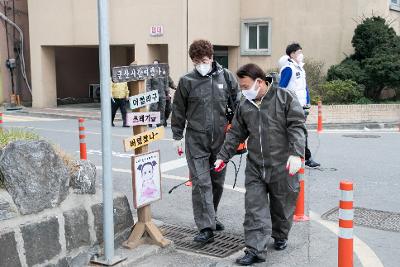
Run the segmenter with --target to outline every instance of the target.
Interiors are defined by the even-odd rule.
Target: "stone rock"
[[[3,220],[9,219],[17,216],[18,214],[17,208],[15,206],[13,202],[11,197],[6,190],[2,189],[0,189],[0,221]]]
[[[70,175],[66,166],[60,157],[56,153],[51,145],[45,141],[15,141],[10,143],[4,148],[0,158],[0,171],[3,175],[5,187],[12,197],[22,215],[36,213],[48,208],[56,207],[65,199],[68,194],[69,186],[68,188]]]
[[[134,223],[128,200],[126,196],[122,196],[120,197],[114,198],[113,204],[114,210],[114,234],[122,233],[124,231],[131,228]],[[97,204],[92,206],[92,210],[94,217],[94,226],[98,243],[103,243],[103,204]]]
[[[72,250],[79,247],[84,246],[90,246],[90,237],[88,221],[88,215],[85,209],[81,208],[78,208],[73,210],[67,211],[63,214],[65,221],[65,232],[66,246],[67,250]]]
[[[16,239],[15,241],[15,236],[14,232],[7,232],[9,233],[0,234],[0,244],[6,244],[5,246],[1,246],[0,253],[0,266],[13,266],[17,267],[21,266],[21,264],[18,253]]]
[[[392,88],[385,87],[381,92],[379,98],[381,100],[383,100],[392,99],[396,97],[396,90]]]
[[[74,190],[75,193],[80,194],[95,194],[96,192],[95,184],[96,180],[96,166],[91,162],[87,160],[77,160],[74,165],[74,169],[71,176],[70,185]]]
[[[52,217],[47,220],[23,226],[21,229],[26,254],[26,258],[28,266],[32,266],[36,264],[41,264],[48,260],[50,260],[61,252],[61,246],[59,240],[59,225],[58,221],[56,217]]]

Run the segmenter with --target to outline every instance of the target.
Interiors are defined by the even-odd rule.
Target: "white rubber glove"
[[[293,155],[289,156],[287,163],[286,168],[291,176],[295,175],[300,169],[302,165],[302,163],[301,158],[297,156],[291,156]]]
[[[182,156],[184,152],[183,149],[183,139],[179,140],[174,140],[174,147],[178,155],[178,156]]]
[[[225,162],[223,160],[219,159],[217,159],[214,164],[214,170],[217,172],[221,172],[226,166]]]

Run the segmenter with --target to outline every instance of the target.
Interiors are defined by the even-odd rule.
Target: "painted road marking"
[[[366,267],[382,267],[384,266],[378,257],[375,253],[369,246],[356,236],[353,233],[354,245],[354,251],[359,259],[362,265]],[[338,224],[333,222],[322,220],[320,215],[310,210],[309,214],[311,219],[319,223],[328,229],[336,235],[338,235],[339,230],[338,229]]]
[[[8,122],[23,122],[42,121],[58,121],[63,119],[48,118],[42,117],[18,116],[17,116],[5,114],[3,112],[3,123],[5,124]]]
[[[122,158],[130,158],[135,155],[133,154],[123,153],[112,151],[112,156]],[[87,154],[100,156],[102,155],[102,151],[100,150],[87,150]],[[76,151],[76,153],[80,153],[80,151]]]
[[[389,129],[368,129],[363,130],[359,129],[360,130],[352,129],[333,129],[323,130],[323,132],[318,134],[323,135],[324,133],[333,134],[354,133],[374,133],[378,134],[393,133],[400,133],[398,128],[391,128]],[[306,130],[309,132],[317,132],[317,130],[313,130]]]
[[[161,167],[161,172],[165,172],[179,168],[187,165],[186,160],[185,158],[182,158],[178,159],[162,163],[161,162],[160,169]],[[118,172],[127,173],[131,173],[131,171],[130,169],[126,169],[112,168],[113,171]],[[96,169],[102,169],[102,166],[96,166]],[[179,177],[177,176],[170,176],[173,177]],[[165,176],[164,173],[163,176]]]
[[[22,128],[30,130],[38,130],[52,132],[69,133],[78,134],[79,131],[77,130],[63,130],[44,128],[39,127],[27,126],[13,125],[12,128]],[[132,135],[128,134],[122,135],[120,134],[112,134],[113,137],[120,137],[127,138]],[[86,131],[86,135],[92,134],[95,135],[101,135],[101,133],[92,131]],[[169,138],[164,138],[159,140],[157,141],[173,141],[173,139]],[[56,120],[58,119],[53,119]]]

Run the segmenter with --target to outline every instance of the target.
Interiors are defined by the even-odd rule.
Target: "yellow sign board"
[[[123,141],[124,145],[125,152],[134,150],[134,149],[147,145],[152,142],[160,139],[164,137],[165,130],[164,127],[158,127],[153,130],[144,132],[126,139]]]

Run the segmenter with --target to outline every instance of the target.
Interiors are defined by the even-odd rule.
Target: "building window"
[[[241,55],[271,55],[271,19],[266,18],[264,19],[249,19],[241,21]]]
[[[390,0],[390,9],[398,11],[400,11],[400,0]]]

